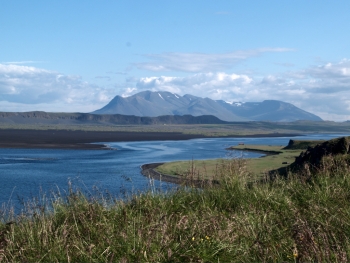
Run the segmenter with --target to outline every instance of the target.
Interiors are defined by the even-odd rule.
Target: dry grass
[[[234,160],[220,167],[222,182],[219,186],[202,189],[184,187],[165,193],[151,191],[147,193],[131,196],[126,200],[117,200],[100,196],[88,197],[77,190],[70,190],[67,196],[56,195],[28,205],[25,213],[16,216],[10,213],[4,213],[0,228],[0,261],[7,262],[266,262],[309,262],[313,261],[334,262],[349,262],[350,248],[350,180],[349,159],[340,157],[332,158],[327,157],[321,170],[308,180],[303,180],[303,174],[294,175],[290,174],[288,180],[279,179],[263,184],[245,184],[251,178],[240,160]]]

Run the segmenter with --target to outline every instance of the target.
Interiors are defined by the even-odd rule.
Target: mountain
[[[305,120],[322,121],[321,118],[313,114],[303,110],[289,103],[284,102],[276,100],[266,100],[262,102],[231,103],[233,104],[228,103],[224,101],[218,101],[218,102],[232,110],[236,114],[242,117],[250,119],[256,121],[271,121],[288,122],[301,120]]]
[[[168,92],[159,92],[143,91],[132,96],[124,98],[118,95],[109,103],[104,107],[92,113],[97,114],[117,114],[141,116],[155,117],[165,115],[190,115],[194,116],[209,115],[213,115],[224,121],[228,121],[232,120],[239,121],[246,121],[249,119],[241,118],[218,104],[214,101],[208,98],[204,99],[190,95],[181,96]]]
[[[187,94],[183,96],[168,92],[162,91],[155,92],[149,91],[144,91],[125,98],[118,95],[102,108],[93,112],[93,114],[117,114],[141,116],[155,117],[165,115],[191,115],[195,116],[208,115],[212,115],[224,121],[268,121],[289,122],[299,120],[323,121],[320,117],[305,111],[289,103],[275,100],[266,100],[262,102],[247,102],[243,103],[239,102],[233,103],[229,103],[222,100],[214,100],[207,98],[202,98]]]

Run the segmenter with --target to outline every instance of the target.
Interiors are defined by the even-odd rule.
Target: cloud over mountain
[[[326,120],[345,120],[350,119],[350,59],[344,59],[338,62],[325,63],[298,70],[292,70],[288,67],[288,71],[267,75],[258,75],[251,73],[230,73],[226,71],[212,71],[196,73],[187,73],[181,76],[171,73],[161,76],[154,74],[143,77],[128,76],[123,83],[114,84],[113,88],[108,88],[84,81],[80,76],[62,74],[58,72],[40,68],[14,64],[0,64],[0,98],[2,111],[35,110],[58,111],[71,111],[90,112],[104,105],[117,94],[127,97],[143,90],[166,91],[182,95],[187,94],[219,100],[219,99],[230,102],[235,101],[248,101],[279,100],[288,102],[307,111],[311,112]]]
[[[154,91],[161,90],[165,90],[182,94],[190,92],[195,95],[202,96],[229,101],[259,101],[272,99],[287,101],[297,106],[321,116],[322,118],[331,120],[338,119],[350,119],[350,59],[344,59],[337,63],[328,63],[311,66],[303,70],[290,71],[283,73],[273,75],[257,76],[246,74],[237,74],[221,72],[215,72],[199,73],[182,77],[177,77],[165,76],[140,78],[136,85],[137,89],[134,93],[143,90],[149,89]]]
[[[215,99],[224,99],[225,94],[232,92],[238,93],[244,92],[244,87],[250,84],[253,80],[247,75],[243,75],[220,73],[214,73],[211,72],[207,73],[202,73],[191,75],[187,77],[154,77],[142,78],[137,82],[136,87],[141,90],[149,89],[154,90],[165,90],[171,92],[184,93],[189,92],[193,94],[204,94]]]

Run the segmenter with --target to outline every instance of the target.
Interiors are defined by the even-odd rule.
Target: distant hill
[[[262,102],[243,102],[230,103],[220,100],[214,100],[207,98],[202,98],[187,94],[183,96],[168,92],[162,91],[156,92],[148,91],[144,91],[125,98],[118,95],[102,108],[93,112],[95,114],[117,114],[141,116],[155,117],[165,115],[191,115],[195,116],[208,115],[212,115],[224,121],[268,121],[289,122],[301,120],[323,121],[320,117],[305,111],[289,103],[275,100],[266,100]]]
[[[0,112],[0,123],[17,124],[104,124],[133,125],[167,124],[222,124],[227,122],[221,120],[214,116],[210,116],[206,115],[200,116],[182,115],[184,116],[173,115],[154,117],[144,117],[115,114],[109,114],[103,115],[99,114],[79,113],[53,113],[38,111],[32,112]]]

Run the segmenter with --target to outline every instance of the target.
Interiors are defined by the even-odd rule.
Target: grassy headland
[[[305,140],[291,140],[288,146],[255,145],[238,145],[227,148],[231,150],[256,152],[265,154],[266,155],[260,158],[247,159],[246,161],[247,171],[249,172],[258,179],[266,175],[271,171],[286,167],[295,161],[295,158],[300,155],[301,151],[314,146],[323,142],[320,140],[315,141]],[[228,159],[215,159],[211,160],[203,160],[181,161],[165,163],[157,167],[155,170],[163,174],[169,175],[180,178],[182,177],[191,178],[201,178],[209,180],[220,180],[219,176],[220,172],[219,167],[223,164],[230,162]]]
[[[247,184],[251,179],[245,161],[233,159],[219,165],[221,180],[219,185],[202,189],[184,187],[166,193],[158,192],[153,189],[146,193],[131,196],[125,200],[118,200],[101,196],[90,197],[78,191],[70,190],[68,196],[55,195],[52,199],[28,205],[21,215],[17,216],[2,212],[2,220],[0,224],[0,261],[9,262],[266,262],[346,262],[350,260],[350,167],[349,153],[333,156],[324,156],[321,167],[310,174],[310,170],[300,170],[296,173],[290,173],[287,178],[280,178],[261,184]]]

